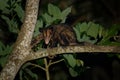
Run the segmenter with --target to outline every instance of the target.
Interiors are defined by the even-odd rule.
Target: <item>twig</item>
[[[45,69],[46,73],[46,76],[47,80],[50,80],[49,69],[48,63],[47,62],[47,58],[44,58],[45,67],[46,71]]]
[[[52,62],[49,63],[49,67],[54,64],[58,63],[62,61],[64,61],[64,59],[60,59],[60,60]]]
[[[39,68],[45,71],[45,68],[39,65],[31,63],[28,63],[31,65]]]

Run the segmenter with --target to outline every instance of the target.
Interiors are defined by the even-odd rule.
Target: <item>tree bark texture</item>
[[[12,53],[9,58],[7,63],[1,72],[0,76],[0,80],[14,80],[16,74],[21,66],[25,61],[26,57],[30,54],[30,45],[32,37],[32,36],[35,26],[37,18],[38,11],[39,1],[40,0],[27,0],[26,3],[26,7],[25,16],[22,27],[21,26],[21,31],[20,31],[17,39],[14,46]]]
[[[96,45],[92,45],[88,46],[71,46],[61,47],[63,46],[54,48],[48,49],[50,48],[46,49],[42,49],[36,52],[32,52],[31,50],[31,54],[27,56],[27,59],[26,57],[27,61],[36,59],[46,57],[50,55],[54,55],[68,53],[78,53],[76,54],[85,53],[90,53],[88,54],[97,53],[116,53],[114,54],[119,53],[120,53],[120,47],[118,46],[101,46]]]

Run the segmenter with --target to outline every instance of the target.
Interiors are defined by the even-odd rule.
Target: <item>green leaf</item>
[[[5,56],[11,53],[12,49],[12,46],[7,45],[6,47],[1,41],[0,43],[0,56]]]
[[[85,34],[84,33],[81,39],[82,42],[89,42],[90,38],[90,37]]]
[[[87,23],[85,22],[80,24],[79,23],[80,31],[81,32],[87,32],[87,31],[89,27]]]
[[[7,45],[6,47],[1,41],[0,43],[0,65],[3,67],[7,60],[8,56],[11,52],[12,50],[12,46]]]
[[[52,25],[52,23],[54,20],[51,16],[46,13],[42,15],[44,16],[43,17],[46,22],[46,26],[49,26],[51,23]]]
[[[114,35],[118,35],[117,34],[120,29],[120,27],[119,29],[120,25],[117,25],[116,24],[112,25],[109,29],[106,29],[102,30],[102,34],[103,38],[102,39],[98,44],[106,45],[110,45],[113,44],[112,42],[111,44],[110,38],[114,36]],[[114,44],[115,44],[116,43],[114,43]],[[119,44],[118,43],[118,45],[119,45]]]
[[[0,48],[3,49],[1,48],[5,49],[5,45],[0,41]]]
[[[71,67],[75,67],[76,65],[76,60],[73,56],[72,54],[65,54],[63,55],[65,59],[66,59],[68,63]]]
[[[120,54],[117,55],[120,60]]]
[[[21,22],[23,22],[24,15],[24,11],[21,6],[22,5],[20,5],[16,3],[15,5],[16,5],[15,9],[13,10],[15,10],[17,14],[20,19]]]
[[[52,4],[48,4],[48,13],[54,17],[54,18],[59,19],[60,19],[61,13],[60,9],[56,6]]]
[[[7,17],[3,15],[1,17],[5,20],[9,27],[10,32],[17,33],[19,32],[18,24],[17,21],[14,20],[14,18],[11,20]]]
[[[4,55],[7,55],[11,53],[12,51],[12,46],[7,45],[5,49],[4,50]]]
[[[43,20],[42,19],[38,19],[36,25],[37,30],[39,28],[43,28]]]
[[[84,66],[84,62],[81,60],[77,59],[77,66]]]
[[[68,8],[62,11],[61,15],[62,23],[64,23],[66,19],[66,18],[71,11],[71,7],[68,7]]]
[[[115,24],[113,25],[108,29],[109,33],[108,34],[112,36],[116,35],[118,32],[119,29],[120,31],[120,25]]]
[[[95,38],[97,37],[99,30],[99,25],[97,24],[95,24],[91,22],[88,23],[89,29],[87,31],[87,35],[88,35]]]
[[[40,35],[39,28],[41,28],[43,27],[43,20],[42,19],[38,19],[36,25],[34,32],[34,36],[33,34],[34,37],[38,35],[39,33]]]
[[[19,32],[18,23],[18,22],[13,19],[10,21],[11,25],[10,27],[9,25],[9,30],[14,33],[18,33]]]
[[[4,67],[4,66],[6,63],[8,56],[4,56],[6,57],[0,57],[0,66],[3,67]]]
[[[74,69],[70,68],[69,67],[69,71],[72,77],[74,77],[78,76],[78,74]]]
[[[2,16],[2,20],[3,18],[6,22],[8,26],[11,26],[10,19],[6,16],[2,15],[1,18]]]
[[[73,28],[76,34],[77,39],[80,43],[81,41],[80,32],[78,31],[80,31],[79,28],[80,27],[75,27]]]
[[[8,0],[1,0],[0,3],[0,10],[4,11],[6,8],[7,7],[9,7],[8,2],[7,4]]]
[[[102,36],[102,32],[103,34],[104,29],[101,25],[99,28],[99,33],[98,34],[100,39]]]

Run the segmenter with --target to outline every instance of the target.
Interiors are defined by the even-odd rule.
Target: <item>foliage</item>
[[[27,67],[30,66],[30,63],[26,63],[25,66],[24,64],[19,73],[20,79],[21,80],[27,80],[29,76],[31,79],[38,80],[38,77],[36,73],[35,75],[35,73],[31,71],[32,70]],[[24,75],[25,75],[25,76],[24,77]]]
[[[18,33],[20,27],[20,23],[22,23],[24,14],[24,11],[21,5],[21,0],[1,0],[0,3],[0,10],[2,11],[0,17],[5,21],[8,26],[9,31],[14,33]]]
[[[116,35],[117,36],[120,36],[119,32],[120,30],[120,25],[115,24],[113,25],[108,29],[102,29],[102,33],[101,34],[99,34],[103,36],[102,40],[97,44],[102,45],[113,45],[120,46],[120,40],[118,39],[119,40],[115,40]]]
[[[83,65],[84,67],[84,62],[82,60],[78,59],[76,59],[74,55],[70,54],[64,54],[63,57],[64,57],[66,62],[69,66],[68,69],[69,67],[69,73],[70,73],[72,77],[74,77],[78,76],[80,71],[82,71]],[[78,67],[82,69],[78,71],[79,70],[76,70],[76,67]]]
[[[36,26],[34,32],[34,36],[33,34],[34,37],[38,35],[39,34],[40,34],[39,28],[42,28],[43,26],[43,20],[39,18],[37,21]]]
[[[118,33],[119,35],[120,28],[119,27],[120,25],[116,25],[116,24],[113,25],[108,29],[103,28],[101,25],[93,23],[94,22],[87,22],[89,23],[84,22],[82,23],[78,23],[74,28],[75,34],[76,32],[77,40],[80,42],[85,42],[94,43],[92,44],[97,43],[99,45],[115,45],[120,46],[120,41],[119,40],[115,40],[114,37],[119,36]]]
[[[42,15],[46,23],[46,27],[52,24],[60,22],[61,23],[65,23],[65,21],[67,17],[67,16],[71,11],[71,7],[69,7],[66,9],[62,11],[56,6],[51,4],[48,4],[48,12],[43,14],[44,15]]]
[[[4,29],[3,28],[7,30],[4,31],[9,31],[4,33],[10,33],[8,34],[12,33],[17,34],[19,32],[20,24],[22,23],[24,14],[24,11],[21,5],[21,3],[22,5],[21,0],[1,0],[0,3],[0,11],[1,11],[0,15],[0,19],[3,20],[5,21],[3,22],[7,25],[6,26],[2,26],[1,24],[0,28],[1,28],[0,30]],[[6,45],[1,42],[0,43],[0,65],[3,67],[6,62],[7,59],[10,53],[11,53],[12,47],[11,45]],[[13,34],[12,36],[14,36]]]
[[[6,62],[8,57],[12,50],[12,46],[7,45],[5,46],[1,41],[0,44],[0,66],[3,67],[4,66]]]
[[[100,24],[96,24],[92,22],[87,23],[85,22],[83,23],[78,23],[74,28],[77,38],[78,41],[81,42],[85,42],[96,43],[98,39],[98,36],[100,39],[101,35],[102,26],[98,25]]]

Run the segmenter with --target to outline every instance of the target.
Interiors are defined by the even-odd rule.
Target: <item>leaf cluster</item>
[[[93,23],[94,22],[87,22],[89,23],[84,22],[82,23],[78,23],[74,28],[75,34],[76,32],[77,40],[80,42],[86,42],[93,43],[93,44],[97,42],[98,38],[102,37],[101,36],[101,31],[103,28],[101,25]]]
[[[0,11],[1,11],[0,15],[1,13],[0,18],[3,19],[8,27],[7,27],[9,31],[17,34],[19,32],[20,24],[22,23],[24,15],[24,10],[23,9],[21,0],[1,0],[0,3]]]
[[[5,46],[1,41],[0,43],[0,65],[2,68],[5,64],[9,55],[12,51],[12,46],[7,45]]]

